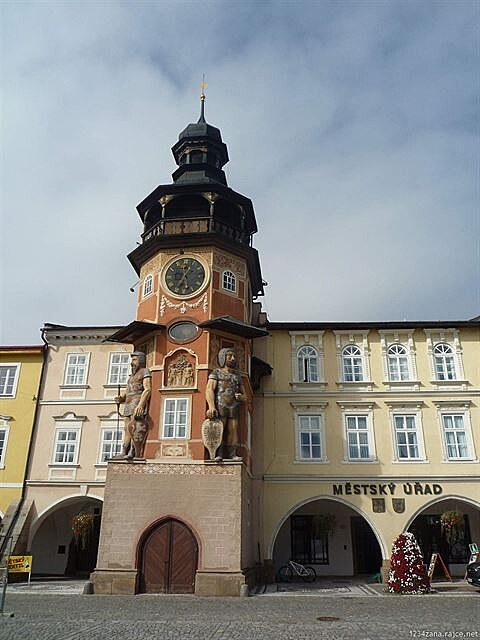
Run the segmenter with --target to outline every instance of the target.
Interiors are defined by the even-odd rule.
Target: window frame
[[[7,451],[10,426],[7,419],[3,418],[0,421],[0,433],[3,432],[5,433],[3,444],[3,448],[1,449],[0,456],[0,469],[4,469],[6,465],[5,466],[6,453]]]
[[[190,416],[191,406],[190,397],[184,396],[179,396],[177,397],[168,397],[164,398],[162,412],[161,440],[188,440],[190,437]],[[179,401],[186,401],[185,416],[185,436],[178,436],[178,426],[176,422],[176,415],[177,411],[176,406]],[[175,402],[175,421],[173,424],[173,435],[166,435],[165,431],[166,427],[165,417],[166,419],[167,407],[169,402]]]
[[[299,562],[311,565],[326,566],[330,564],[329,559],[329,552],[328,533],[324,533],[321,538],[315,536],[314,515],[306,514],[291,514],[290,519],[291,557],[295,562]],[[295,541],[299,538],[303,538],[305,553],[297,554]],[[319,540],[321,544],[323,554],[315,555],[316,547],[315,541]],[[304,521],[304,527],[297,526],[297,522]]]
[[[376,450],[376,442],[375,440],[373,403],[350,402],[345,401],[336,403],[342,408],[342,419],[343,425],[342,430],[342,434],[344,445],[344,458],[343,462],[347,464],[359,464],[374,463],[378,462]],[[365,417],[367,428],[366,430],[369,453],[369,458],[351,458],[350,454],[348,432],[348,417]]]
[[[145,277],[143,282],[142,289],[142,299],[143,299],[147,298],[153,294],[154,290],[154,285],[153,287],[154,281],[153,275],[152,273],[148,273]],[[147,291],[147,284],[151,285],[149,291]]]
[[[221,279],[221,283],[222,289],[230,293],[237,293],[237,277],[235,273],[229,269],[225,269],[222,273]]]
[[[362,349],[358,344],[355,343],[346,345],[342,349],[341,353],[342,363],[342,381],[348,383],[361,383],[365,382],[365,371],[363,354]],[[348,380],[346,376],[346,368],[345,366],[347,357],[350,361],[351,359],[352,373],[353,380]],[[361,376],[359,379],[355,379],[355,365],[353,361],[355,358],[360,360],[360,372]],[[354,349],[358,350],[358,353],[345,355],[346,349]]]
[[[131,356],[130,352],[121,351],[119,352],[111,352],[109,355],[109,361],[107,375],[107,386],[125,386],[129,376],[130,370]],[[112,368],[114,364],[112,361],[114,356],[119,356],[127,356],[128,360],[126,364],[127,368],[127,373],[125,381],[123,383],[122,381],[112,382],[111,378],[112,374]],[[122,362],[120,364],[116,366],[122,366]]]
[[[315,331],[311,332],[301,331],[289,331],[290,340],[291,356],[290,385],[293,392],[302,391],[310,386],[318,390],[324,390],[328,387],[325,378],[324,355],[324,346],[323,341],[324,331]],[[318,380],[315,382],[303,382],[300,378],[299,374],[298,355],[301,348],[306,346],[311,347],[315,350],[317,358],[317,372]]]
[[[394,459],[395,462],[404,463],[426,462],[421,413],[419,410],[410,410],[406,409],[390,410],[391,419]],[[415,426],[414,432],[416,436],[416,445],[418,453],[418,457],[413,457],[409,456],[405,458],[400,457],[399,447],[400,447],[397,436],[398,432],[396,422],[396,418],[407,418],[409,417],[413,417]],[[407,434],[408,430],[403,429]],[[405,446],[409,447],[408,442]]]
[[[319,358],[318,351],[312,345],[304,344],[297,349],[297,378],[300,383],[317,383],[320,381],[319,370]],[[310,362],[314,361],[316,370],[315,379],[313,379],[311,370],[312,368]],[[304,356],[299,353],[304,350],[311,350],[313,353],[308,356]],[[302,372],[300,369],[300,357],[302,360]]]
[[[474,445],[471,428],[470,414],[468,410],[453,407],[449,409],[443,409],[439,411],[441,433],[444,458],[444,462],[452,463],[476,461],[475,454]],[[447,428],[444,421],[446,417],[462,417],[462,429],[450,429],[454,434],[462,430],[465,436],[465,444],[467,448],[467,456],[461,457],[450,457],[448,452],[449,444],[446,436]],[[455,445],[458,451],[459,444],[456,438]]]
[[[101,422],[100,427],[100,431],[99,448],[97,462],[98,465],[107,465],[107,460],[103,460],[103,447],[104,443],[109,442],[104,439],[105,433],[110,431],[112,432],[116,432],[120,434],[120,438],[117,440],[112,439],[110,442],[115,445],[119,442],[120,444],[118,452],[113,454],[114,456],[118,455],[122,452],[123,436],[123,426],[117,426],[117,422],[113,420],[106,420]]]
[[[55,428],[51,465],[53,466],[68,467],[77,466],[78,462],[80,445],[82,426],[82,422],[75,420],[64,420],[56,423]],[[73,461],[65,461],[61,462],[56,460],[57,450],[57,445],[61,442],[58,435],[62,432],[75,432],[77,435],[75,442],[74,458]],[[68,440],[64,441],[68,443]]]
[[[307,464],[323,464],[328,463],[326,444],[326,412],[327,402],[321,403],[305,403],[300,401],[291,404],[294,410],[294,463]],[[318,430],[312,430],[311,432],[319,431],[320,437],[320,449],[321,457],[317,458],[304,458],[301,454],[301,432],[302,434],[301,421],[302,417],[319,417],[319,426]]]
[[[89,352],[70,352],[66,354],[64,374],[63,381],[63,387],[70,388],[85,388],[87,384],[89,372],[90,354]],[[69,361],[71,356],[85,356],[86,359],[85,364],[85,371],[84,378],[83,382],[68,383],[68,375]]]
[[[19,378],[20,373],[21,363],[17,362],[0,362],[0,368],[15,368],[14,379],[12,387],[12,392],[9,394],[0,392],[0,398],[9,399],[13,399],[16,397],[17,389]]]
[[[297,460],[301,462],[321,462],[325,460],[324,432],[323,423],[323,417],[321,414],[303,413],[299,412],[296,417],[297,421],[296,430]],[[308,446],[311,454],[314,446],[318,446],[320,450],[320,454],[317,458],[312,455],[304,457],[302,453],[302,449],[304,446]],[[312,442],[311,435],[318,432],[319,438],[319,443],[315,444]],[[310,436],[308,445],[302,443],[302,434],[309,434]],[[318,428],[311,428],[311,422],[314,418],[318,419]],[[302,426],[302,419],[305,418],[309,420],[309,426],[306,428]]]
[[[457,361],[454,348],[448,342],[442,341],[434,344],[432,350],[434,370],[435,380],[442,382],[454,382],[458,380],[458,373]],[[447,376],[449,370],[446,358],[451,359],[451,368],[453,372],[453,377],[449,377]],[[449,349],[437,355],[436,350],[441,347]],[[439,366],[438,368],[439,360],[441,365],[441,373],[444,377],[439,376]]]
[[[389,382],[407,382],[412,380],[409,354],[406,345],[395,342],[388,345],[387,352],[387,370]],[[392,377],[392,369],[391,365],[392,361],[396,363],[397,368],[398,378]],[[406,377],[402,377],[402,368],[400,364],[400,360],[404,360],[406,365]],[[403,352],[393,354],[389,352],[394,349],[403,349]]]

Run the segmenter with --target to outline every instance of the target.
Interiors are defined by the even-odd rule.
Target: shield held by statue
[[[202,440],[205,447],[208,451],[211,460],[214,460],[218,449],[222,443],[223,433],[223,429],[224,427],[222,421],[218,419],[206,419],[202,424]]]

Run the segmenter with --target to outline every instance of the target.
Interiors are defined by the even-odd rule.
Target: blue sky
[[[2,6],[2,242],[1,343],[35,343],[44,321],[75,325],[122,324],[133,320],[136,296],[128,291],[137,278],[125,256],[135,247],[142,230],[135,206],[159,184],[168,182],[175,167],[170,148],[185,125],[198,118],[201,73],[207,74],[207,121],[221,128],[231,159],[225,170],[231,187],[253,199],[259,227],[254,245],[259,249],[267,287],[264,305],[271,320],[379,320],[464,319],[480,314],[479,132],[478,117],[480,4],[471,1],[433,2],[378,2],[4,2]]]

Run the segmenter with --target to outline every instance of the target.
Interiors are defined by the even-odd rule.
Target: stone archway
[[[173,518],[168,518],[157,523],[148,530],[140,542],[139,549],[139,591],[145,593],[194,593],[195,587],[195,577],[198,564],[198,543],[191,529],[185,523]]]
[[[314,566],[317,576],[341,576],[372,575],[380,572],[385,553],[385,549],[379,534],[364,515],[345,501],[332,498],[317,497],[297,505],[286,514],[277,529],[272,547],[272,558],[276,571],[290,559],[296,560],[306,565]],[[317,529],[318,516],[333,515],[335,522],[333,531],[328,535]]]
[[[425,562],[429,563],[432,553],[439,553],[452,576],[463,576],[470,556],[469,543],[480,541],[480,505],[462,497],[452,496],[445,496],[432,501],[414,514],[408,523],[407,530],[414,534],[421,549]],[[442,514],[448,511],[459,511],[463,516],[463,534],[457,535],[453,539],[449,540],[442,528],[440,519]]]
[[[70,496],[52,505],[42,513],[32,525],[29,546],[32,557],[32,574],[37,575],[51,575],[79,577],[88,577],[96,565],[102,508],[102,499],[86,496]],[[84,543],[76,541],[73,534],[72,525],[74,517],[81,512],[92,516],[90,531]]]

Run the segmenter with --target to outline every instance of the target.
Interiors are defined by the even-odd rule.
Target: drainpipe
[[[27,454],[27,458],[21,496],[14,515],[6,532],[2,536],[0,547],[0,558],[3,558],[9,538],[13,533],[17,521],[25,500],[26,488],[26,480],[29,475],[31,468],[33,445],[37,431],[37,427],[40,398],[42,394],[48,350],[48,343],[44,336],[46,329],[42,326],[41,333],[41,338],[44,344],[43,349],[43,359],[38,392],[33,420],[33,426]]]

